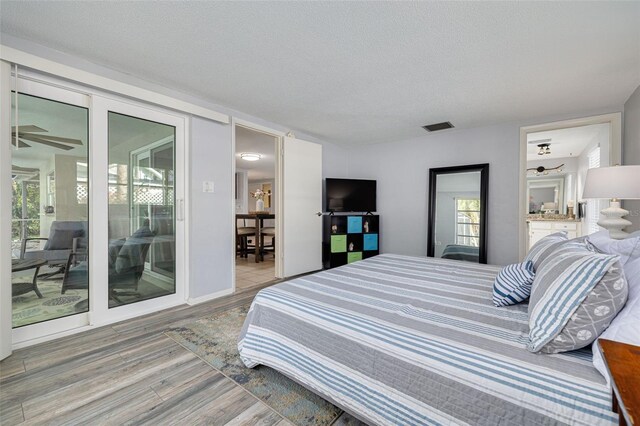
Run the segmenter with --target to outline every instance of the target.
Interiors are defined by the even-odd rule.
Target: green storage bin
[[[342,253],[347,251],[347,236],[345,235],[331,235],[331,253]]]
[[[357,261],[362,260],[362,252],[349,252],[348,255],[348,263],[356,262]]]

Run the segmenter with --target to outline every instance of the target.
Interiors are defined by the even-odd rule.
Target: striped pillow
[[[532,352],[538,352],[548,343],[561,333],[563,329],[583,302],[614,264],[619,260],[619,256],[594,253],[586,249],[582,250],[558,251],[544,263],[536,273],[530,296],[529,307],[529,342],[527,349]]]
[[[534,277],[533,265],[532,261],[527,261],[522,263],[509,265],[502,269],[495,279],[493,289],[493,304],[498,307],[517,304],[525,300],[529,297]]]
[[[524,262],[531,261],[533,264],[534,271],[538,271],[537,270],[542,261],[561,245],[568,240],[567,233],[563,231],[552,234],[545,237],[540,240],[533,245],[524,260]]]

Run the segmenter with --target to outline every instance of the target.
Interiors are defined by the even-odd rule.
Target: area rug
[[[79,302],[87,299],[88,291],[80,289],[69,290],[61,295],[62,279],[51,279],[49,280],[38,280],[37,285],[44,298],[38,298],[35,292],[31,291],[22,295],[12,297],[12,320],[13,328],[79,313],[75,305]],[[32,276],[14,278],[13,282],[32,281]]]
[[[246,368],[240,359],[237,348],[237,340],[249,307],[246,305],[226,311],[218,315],[204,318],[184,326],[170,329],[165,334],[187,349],[194,353],[214,368],[240,385],[284,417],[297,425],[330,425],[342,414],[341,410],[283,375],[268,367],[260,366],[252,369]]]

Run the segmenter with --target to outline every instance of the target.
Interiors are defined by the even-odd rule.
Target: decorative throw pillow
[[[590,344],[607,329],[624,306],[628,296],[628,284],[626,280],[620,263],[616,262],[587,296],[570,318],[566,325],[558,335],[541,349],[541,352],[550,353],[566,352],[584,347]]]
[[[45,242],[44,250],[67,250],[72,249],[73,245],[73,239],[81,237],[86,233],[80,229],[54,229],[52,233],[46,243]]]
[[[538,241],[532,246],[524,260],[524,262],[531,261],[535,272],[544,259],[550,255],[557,247],[568,240],[567,233],[565,232],[559,232],[547,236]]]
[[[592,343],[607,326],[623,306],[627,296],[627,284],[618,262],[619,256],[594,253],[585,246],[583,250],[571,250],[566,252],[561,249],[549,256],[537,272],[532,287],[529,305],[529,343],[527,347],[531,352],[557,353],[581,348]],[[606,279],[602,279],[609,273]]]
[[[72,246],[74,235],[74,230],[66,230],[56,229],[53,233],[45,245],[44,250],[67,250],[72,248]]]
[[[495,279],[493,289],[493,304],[498,307],[517,304],[525,300],[529,297],[534,277],[533,263],[530,260],[522,263],[509,265],[502,269]]]
[[[147,225],[140,228],[131,235],[125,242],[118,254],[115,265],[115,269],[117,273],[121,273],[131,271],[143,266],[144,261],[141,257],[145,245],[151,244],[151,237],[154,235]]]
[[[115,268],[115,264],[119,253],[122,247],[124,246],[126,239],[122,238],[123,239],[116,239],[110,240],[108,248],[109,264],[109,268]]]

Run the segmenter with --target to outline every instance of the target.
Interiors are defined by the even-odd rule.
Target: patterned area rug
[[[185,326],[171,329],[164,333],[181,345],[194,353],[214,368],[240,385],[296,425],[330,425],[342,414],[341,410],[283,375],[268,367],[260,366],[253,369],[246,368],[240,359],[237,348],[237,340],[249,306],[241,306],[212,317],[204,318]]]
[[[19,327],[25,325],[62,317],[78,313],[76,305],[79,302],[87,299],[88,291],[80,289],[72,290],[67,290],[65,294],[61,294],[62,283],[62,279],[54,279],[50,280],[39,280],[37,284],[43,298],[38,298],[36,294],[32,291],[21,295],[12,297],[12,319],[13,327]],[[31,276],[14,278],[12,282],[31,281],[32,275]]]

